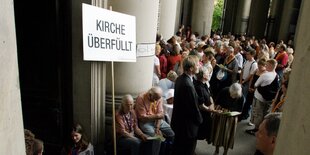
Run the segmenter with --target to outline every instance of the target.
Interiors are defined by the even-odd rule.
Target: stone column
[[[248,27],[248,35],[255,35],[257,39],[258,38],[263,38],[265,34],[267,20],[268,16],[268,12],[269,8],[270,0],[252,0],[250,14],[249,22]]]
[[[176,31],[175,26],[176,22],[177,4],[177,0],[160,0],[160,4],[159,21],[159,34],[162,34],[163,38],[166,40],[170,39],[175,33]]]
[[[105,99],[106,91],[105,93],[106,83],[106,62],[95,62],[83,61],[82,34],[82,1],[72,1],[72,26],[72,47],[72,61],[73,99],[73,121],[82,124],[86,133],[92,144],[96,146],[96,151],[101,152],[104,146],[105,132]],[[83,3],[90,4],[99,7],[103,7],[105,1],[99,0],[84,0]]]
[[[106,107],[104,103],[105,103],[106,90],[106,63],[104,62],[91,62],[91,139],[94,144],[97,144],[97,148],[99,148],[99,144],[102,148],[104,147],[105,131],[105,113]],[[107,1],[97,0],[93,0],[92,5],[102,8],[107,7],[106,5]]]
[[[272,3],[270,9],[270,14],[268,20],[267,35],[267,39],[270,41],[277,42],[278,38],[279,29],[280,25],[281,15],[283,8],[283,4],[282,0],[272,0]]]
[[[212,21],[213,17],[214,5],[214,0],[195,0],[193,1],[192,20],[192,28],[193,32],[197,32],[201,35],[199,36],[206,35],[210,35],[211,31]]]
[[[156,34],[158,15],[159,0],[146,1],[134,0],[127,0],[125,4],[123,0],[114,0],[109,2],[109,6],[112,6],[113,10],[119,12],[135,16],[136,18],[136,26],[137,58],[137,62],[115,62],[115,90],[116,94],[120,94],[131,93],[132,95],[136,95],[142,91],[149,89],[152,85],[152,81],[154,62],[155,46],[156,38]],[[111,94],[111,79],[109,76],[107,83],[107,92]],[[108,72],[111,72],[108,66]]]
[[[16,35],[15,28],[14,11],[13,0],[1,0],[0,11],[1,14],[0,19],[0,50],[1,48],[0,55],[0,135],[1,139],[0,144],[0,155],[11,155],[15,154],[21,155],[25,155],[25,148],[24,131],[22,114],[21,101],[19,79],[17,58]]]
[[[222,19],[223,23],[222,24],[222,28],[223,34],[228,34],[229,32],[234,33],[234,25],[236,17],[236,14],[238,6],[238,1],[236,0],[233,1],[229,0],[225,0],[224,2],[223,15]]]
[[[114,0],[108,2],[108,6],[112,6],[113,10],[119,12],[135,16],[136,18],[136,22],[137,62],[114,62],[115,97],[116,109],[121,101],[121,97],[125,94],[130,94],[135,97],[140,93],[147,90],[152,87],[152,82],[154,65],[155,45],[157,28],[158,14],[159,4],[159,0],[144,1],[138,0],[128,0],[125,2],[122,0]],[[107,93],[107,123],[111,128],[111,96],[112,92],[111,75],[111,67],[110,62],[107,66],[107,85],[106,89]],[[107,136],[112,134],[112,129],[106,128]]]
[[[182,0],[181,9],[181,13],[182,17],[181,18],[181,25],[182,23],[185,27],[186,28],[188,26],[190,26],[192,20],[191,16],[192,18],[192,8],[193,4],[192,0]]]
[[[239,0],[238,3],[238,7],[237,11],[235,24],[233,33],[234,32],[236,34],[245,34],[247,29],[248,23],[250,12],[251,4],[251,0]]]
[[[82,5],[81,1],[72,1],[72,16],[71,14],[72,22],[72,37],[72,78],[73,84],[72,82],[73,98],[73,121],[82,124],[86,133],[91,140],[91,130],[91,112],[92,114],[91,107],[91,62],[83,61],[82,38],[82,14],[81,5]],[[88,2],[84,1],[84,3],[91,4],[90,0]]]
[[[298,18],[300,5],[300,0],[296,1],[297,0],[285,0],[284,2],[284,6],[282,10],[282,14],[281,21],[279,29],[279,34],[278,38],[279,40],[283,40],[286,42],[294,37]]]
[[[309,115],[310,107],[309,100],[310,102],[310,90],[309,92],[310,84],[309,80],[310,74],[309,66],[310,48],[310,34],[309,30],[310,24],[309,18],[310,10],[310,1],[306,0],[303,0],[301,5],[299,18],[296,31],[295,54],[294,63],[290,77],[290,82],[288,87],[287,98],[286,102],[284,106],[284,110],[281,125],[280,123],[280,128],[276,142],[276,148],[274,154],[279,155],[283,154],[298,155],[304,155],[309,154],[310,150],[309,144],[310,142],[310,119]]]
[[[175,32],[178,30],[180,25],[182,25],[181,21],[182,7],[181,9],[182,5],[182,1],[184,0],[177,0],[176,14],[175,25],[175,29],[174,27]]]

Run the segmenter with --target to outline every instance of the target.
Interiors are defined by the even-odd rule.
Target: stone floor
[[[245,132],[246,129],[251,129],[254,127],[248,126],[248,120],[244,120],[238,123],[236,134],[234,147],[232,150],[230,149],[229,148],[228,155],[253,155],[255,151],[255,136],[250,135],[246,133]],[[199,155],[213,155],[215,148],[214,146],[210,144],[210,145],[205,141],[199,140],[201,141],[198,141],[196,149],[196,154]],[[220,155],[223,153],[223,148],[220,148]]]

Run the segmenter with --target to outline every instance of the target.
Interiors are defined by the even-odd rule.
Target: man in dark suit
[[[197,56],[190,55],[183,60],[183,67],[184,73],[178,77],[175,83],[174,105],[171,123],[171,126],[175,133],[175,137],[172,154],[175,155],[194,155],[195,149],[197,143],[197,139],[198,129],[203,120],[198,107],[198,96],[195,90],[193,82],[193,76],[199,72],[199,61]]]

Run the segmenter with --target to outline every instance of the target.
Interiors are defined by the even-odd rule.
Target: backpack
[[[272,83],[268,85],[264,86],[261,86],[257,87],[258,92],[259,92],[266,101],[270,101],[275,98],[276,95],[279,88],[279,78],[277,74],[276,76]]]

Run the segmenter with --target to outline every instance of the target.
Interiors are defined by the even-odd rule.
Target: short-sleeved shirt
[[[246,62],[243,69],[243,77],[241,78],[245,79],[249,77],[249,75],[253,75],[258,67],[258,65],[255,61],[255,60],[251,61],[246,61]]]
[[[266,86],[272,83],[274,80],[277,74],[276,72],[267,72],[265,73],[264,73],[259,77],[255,83],[255,87],[262,86]],[[257,98],[259,101],[264,102],[265,102],[265,100],[262,96],[258,91],[256,88],[254,95],[256,99]]]
[[[148,96],[146,92],[141,94],[137,97],[136,102],[135,108],[138,119],[142,117],[147,115],[151,115],[156,114],[163,113],[163,99],[161,98],[157,101],[154,102],[150,101]]]

